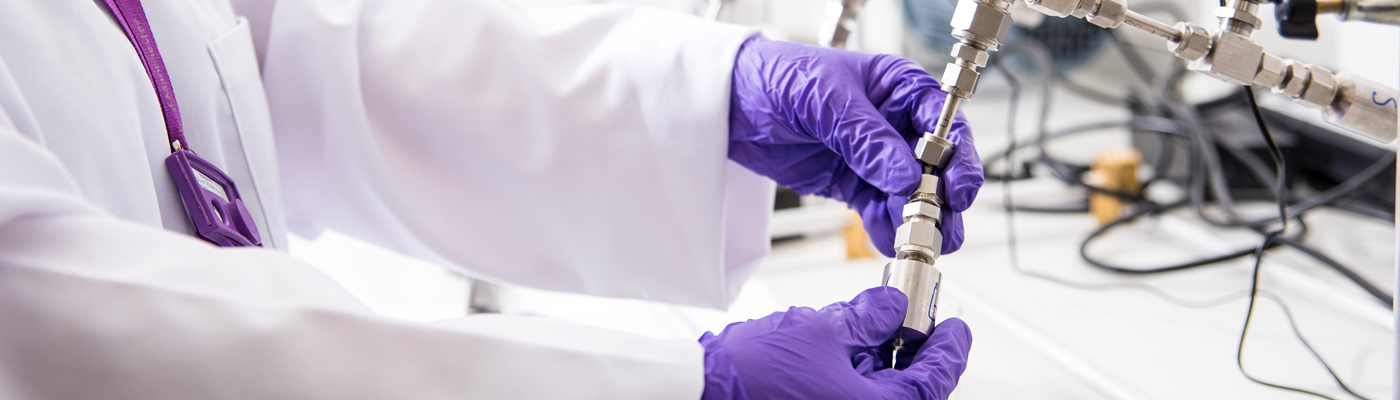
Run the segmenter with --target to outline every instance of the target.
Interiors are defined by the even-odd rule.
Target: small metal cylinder
[[[1180,41],[1181,35],[1177,29],[1173,27],[1141,14],[1130,10],[1126,14],[1123,23],[1158,37],[1174,42]]]
[[[950,93],[945,99],[945,103],[941,109],[940,116],[936,123],[935,129],[932,133],[934,137],[946,139],[951,131],[951,124],[955,117],[959,106],[962,99]]]
[[[1395,141],[1397,137],[1397,104],[1400,100],[1395,89],[1344,72],[1337,75],[1338,86],[1336,96],[1332,103],[1324,109],[1324,117],[1328,122],[1385,143]]]
[[[1338,17],[1343,20],[1353,20],[1366,21],[1387,24],[1400,24],[1400,0],[1344,0],[1342,10]],[[1322,2],[1319,2],[1319,7],[1322,7]]]
[[[885,345],[897,350],[906,347],[915,347],[921,344],[934,329],[941,278],[941,273],[932,265],[919,261],[903,259],[892,261],[885,266],[883,285],[893,287],[903,292],[908,298],[909,303],[904,320],[894,338]]]
[[[1250,36],[1259,23],[1259,21],[1256,15],[1259,4],[1252,0],[1228,0],[1226,8],[1237,11],[1233,13],[1227,13],[1229,17],[1219,13],[1216,15],[1221,17],[1221,29],[1227,31],[1233,32],[1246,37]]]

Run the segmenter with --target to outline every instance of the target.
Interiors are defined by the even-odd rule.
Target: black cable
[[[1388,294],[1353,271],[1340,263],[1317,250],[1295,239],[1289,238],[1281,237],[1276,240],[1295,249],[1296,249],[1319,261],[1335,270],[1360,286],[1384,305],[1394,304],[1392,296]]]
[[[1256,301],[1263,254],[1267,247],[1282,236],[1288,226],[1287,204],[1288,190],[1285,179],[1286,162],[1272,135],[1268,129],[1251,88],[1246,87],[1245,92],[1259,129],[1274,165],[1276,178],[1274,186],[1278,215],[1278,228],[1267,232],[1254,254],[1255,260],[1251,277],[1249,302],[1237,349],[1237,367],[1245,377],[1257,383],[1275,388],[1313,395],[1321,398],[1332,399],[1328,396],[1303,389],[1263,381],[1249,374],[1243,366],[1243,351]],[[1355,397],[1365,398],[1357,394],[1344,384],[1327,362],[1320,357],[1304,339],[1305,345],[1341,388]]]
[[[1222,175],[1217,156],[1215,139],[1204,132],[1195,111],[1170,95],[1168,88],[1183,75],[1183,70],[1174,75],[1166,77],[1157,86],[1157,92],[1164,106],[1189,123],[1183,125],[1184,129],[1193,139],[1190,191],[1191,202],[1201,219],[1213,225],[1225,227],[1247,227],[1262,233],[1267,224],[1274,223],[1273,219],[1246,221],[1234,212],[1234,202]],[[1354,191],[1386,169],[1394,158],[1393,153],[1377,161],[1360,173],[1312,198],[1286,208],[1285,215],[1289,218],[1299,219],[1304,211],[1326,204]],[[1302,252],[1336,270],[1385,304],[1391,304],[1392,297],[1377,290],[1373,291],[1374,285],[1343,265],[1310,248]],[[1081,256],[1092,265],[1120,272],[1137,273],[1148,273],[1172,271],[1206,264],[1197,262],[1180,265],[1144,270],[1112,266],[1092,259],[1087,252],[1089,242],[1104,232],[1100,231],[1092,234],[1081,247]],[[1204,210],[1207,182],[1211,193],[1228,220],[1220,221],[1210,217]],[[1283,179],[1277,172],[1254,171],[1254,175],[1262,180],[1272,179],[1278,182],[1263,182],[1268,186],[1277,186]],[[1222,261],[1248,255],[1244,250],[1240,250],[1210,260]],[[1279,244],[1296,243],[1301,245],[1302,229],[1298,236],[1292,240],[1270,244],[1269,249]],[[1262,113],[1256,117],[1256,123],[1262,123]]]
[[[1145,291],[1171,303],[1187,308],[1203,308],[1221,305],[1236,298],[1245,293],[1249,295],[1249,305],[1237,352],[1237,364],[1241,372],[1251,381],[1268,386],[1312,395],[1332,400],[1329,396],[1301,389],[1261,381],[1249,375],[1243,368],[1242,359],[1243,348],[1255,302],[1258,297],[1265,297],[1279,305],[1294,335],[1316,360],[1325,368],[1336,383],[1348,393],[1358,398],[1366,399],[1349,388],[1315,349],[1303,336],[1291,311],[1281,299],[1267,292],[1261,292],[1258,288],[1258,278],[1263,252],[1275,240],[1292,240],[1281,236],[1287,226],[1286,208],[1282,200],[1287,188],[1280,184],[1276,186],[1279,208],[1280,228],[1266,234],[1264,240],[1253,252],[1256,258],[1249,291],[1230,294],[1213,299],[1193,302],[1175,297],[1154,286],[1138,283],[1102,284],[1088,284],[1069,281],[1053,276],[1023,269],[1020,264],[1015,222],[1015,207],[1010,180],[1001,180],[1007,229],[1008,256],[1012,270],[1019,274],[1082,290],[1096,290],[1136,289]],[[1014,167],[1014,151],[1018,148],[1015,133],[1016,106],[1019,102],[1019,86],[1013,86],[1008,107],[1009,113],[1007,133],[1008,145],[1002,156],[1007,170]],[[1283,159],[1260,117],[1258,121],[1269,145],[1273,147],[1274,160],[1277,169],[1283,170]],[[1015,81],[1008,71],[1003,70],[1009,81]],[[1163,208],[1158,207],[1148,212],[1160,212]]]
[[[1144,116],[1135,118],[1128,123],[1136,131],[1155,132],[1162,141],[1162,152],[1152,178],[1143,183],[1143,187],[1167,176],[1173,137],[1183,137],[1190,140],[1191,170],[1188,174],[1191,204],[1200,218],[1213,225],[1228,227],[1245,227],[1261,232],[1273,219],[1246,220],[1234,212],[1234,201],[1223,175],[1218,150],[1223,147],[1243,163],[1257,179],[1266,186],[1279,175],[1267,171],[1267,167],[1253,155],[1221,143],[1211,134],[1204,130],[1195,109],[1172,97],[1169,88],[1177,86],[1187,70],[1177,61],[1171,74],[1158,76],[1154,92],[1170,113],[1188,123],[1182,124],[1165,118]],[[1147,212],[1130,215],[1093,232],[1081,245],[1080,254],[1090,265],[1120,273],[1145,274],[1173,271],[1210,264],[1253,254],[1252,248],[1247,248],[1200,260],[1180,264],[1149,268],[1134,268],[1117,266],[1095,260],[1087,254],[1090,243],[1112,228],[1139,217],[1162,211],[1152,209],[1155,205],[1139,195],[1097,187],[1084,182],[1079,176],[1087,167],[1067,164],[1050,157],[1044,146],[1048,139],[1113,127],[1120,124],[1108,123],[1088,124],[1052,133],[1045,129],[1049,100],[1048,73],[1051,67],[1044,49],[1030,45],[1010,45],[1003,51],[1026,53],[1041,72],[1043,95],[1037,138],[1029,143],[1010,143],[1007,151],[986,159],[987,166],[1013,151],[1034,144],[1040,151],[1038,161],[1048,167],[1061,181],[1137,205]],[[1293,218],[1310,209],[1335,202],[1386,170],[1393,158],[1392,153],[1341,184],[1287,208],[1286,216]],[[1389,302],[1390,297],[1343,265],[1311,248],[1300,249],[1303,253],[1336,270],[1382,302]],[[1220,220],[1211,217],[1205,210],[1207,192],[1214,196],[1226,219]],[[988,174],[989,179],[1024,179],[1030,177],[1024,173],[1018,175],[1009,167],[1002,175]],[[1057,212],[1075,212],[1084,208],[1049,208],[1019,207],[1020,211]],[[1267,248],[1285,245],[1296,248],[1303,245],[1300,236],[1271,244]],[[1373,217],[1384,218],[1384,214],[1371,209],[1351,206],[1351,210]],[[1020,83],[1001,65],[1015,94],[1019,100]]]

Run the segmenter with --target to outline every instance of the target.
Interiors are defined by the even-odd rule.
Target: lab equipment
[[[699,340],[705,350],[705,399],[744,398],[787,398],[794,399],[827,398],[858,399],[891,398],[946,399],[964,370],[971,345],[971,332],[960,319],[948,319],[911,360],[911,365],[901,370],[890,368],[872,353],[897,327],[905,311],[906,295],[887,287],[877,287],[863,291],[848,302],[837,302],[817,310],[795,307],[754,320],[730,324],[718,336],[708,332]]]
[[[755,37],[746,42],[738,53],[732,81],[728,158],[804,195],[817,195],[845,202],[859,213],[875,247],[887,256],[895,256],[895,227],[904,221],[900,210],[910,201],[908,196],[928,178],[921,178],[923,168],[909,148],[917,147],[916,134],[930,130],[937,117],[942,93],[938,82],[917,64],[901,57],[864,54]],[[940,241],[932,251],[942,254],[957,250],[963,237],[960,213],[970,205],[984,179],[981,165],[964,122],[959,120],[951,134],[942,140],[967,147],[938,155],[948,160],[942,172],[946,204],[940,204]]]
[[[1099,27],[1115,28],[1125,24],[1166,40],[1168,49],[1178,57],[1188,61],[1190,68],[1229,83],[1260,86],[1290,97],[1294,102],[1323,111],[1324,119],[1335,125],[1381,142],[1393,142],[1397,134],[1396,90],[1347,73],[1335,74],[1326,68],[1269,54],[1248,36],[1259,26],[1256,2],[1232,0],[1218,10],[1219,28],[1214,32],[1194,23],[1182,22],[1170,26],[1128,9],[1124,0],[1027,0],[1028,7],[1050,16],[1082,18]],[[942,81],[949,86],[948,107],[956,108],[959,101],[969,99],[975,88],[977,76],[976,67],[985,66],[987,54],[1005,40],[1004,32],[1011,26],[1007,8],[1012,2],[1001,0],[960,0],[953,19],[954,35],[959,41],[951,53],[956,59],[948,64]]]
[[[262,246],[258,231],[233,181],[213,164],[201,158],[190,149],[185,139],[179,110],[172,86],[140,0],[105,0],[106,5],[117,18],[129,39],[138,52],[159,99],[172,153],[164,161],[173,179],[188,218],[201,238],[222,247]]]
[[[890,364],[896,365],[899,352],[908,348],[917,349],[934,330],[942,273],[932,265],[941,254],[943,238],[940,229],[943,203],[940,199],[940,184],[938,176],[933,173],[946,167],[955,145],[947,138],[947,129],[942,136],[927,134],[920,138],[915,148],[915,155],[924,165],[920,183],[902,209],[903,224],[898,228],[894,243],[896,250],[895,259],[885,266],[882,285],[896,288],[907,295],[909,301],[900,329],[882,346],[891,352]],[[949,109],[945,103],[943,113]]]

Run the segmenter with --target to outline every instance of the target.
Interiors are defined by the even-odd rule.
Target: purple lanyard
[[[104,0],[119,22],[138,53],[159,99],[166,126],[171,154],[165,161],[186,212],[198,236],[210,242],[223,247],[262,246],[260,235],[232,179],[213,164],[199,157],[190,150],[184,136],[179,110],[170,79],[156,44],[140,0]]]
[[[184,137],[180,113],[169,77],[152,33],[140,0],[104,0],[107,5],[117,18],[138,53],[160,101],[172,152],[176,150],[190,150]]]

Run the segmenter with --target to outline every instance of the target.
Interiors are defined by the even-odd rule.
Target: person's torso
[[[0,108],[22,135],[35,140],[60,157],[88,200],[118,217],[187,234],[193,231],[163,160],[170,154],[161,108],[137,52],[102,0],[0,0]],[[286,242],[270,117],[247,21],[235,15],[227,0],[143,0],[144,7],[176,96],[189,148],[233,178],[266,247],[286,248]]]

